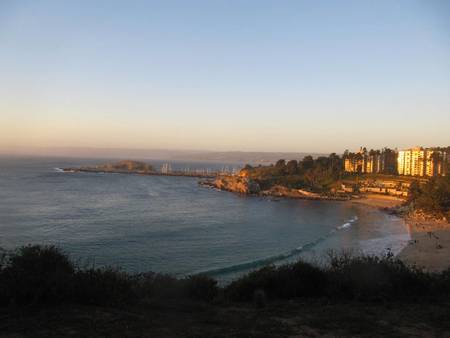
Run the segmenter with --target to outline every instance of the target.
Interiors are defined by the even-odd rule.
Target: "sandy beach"
[[[413,218],[404,218],[410,231],[411,240],[407,245],[397,256],[401,260],[410,265],[414,265],[429,271],[441,271],[450,268],[450,223],[442,221],[436,221]],[[351,203],[362,204],[370,207],[385,208],[390,208],[397,207],[403,204],[404,200],[400,198],[389,196],[372,194],[368,194],[359,199],[348,201]]]
[[[386,195],[376,194],[367,194],[362,196],[362,197],[357,199],[353,199],[348,202],[358,204],[363,204],[371,207],[382,208],[391,208],[396,207],[401,205],[406,201],[403,199],[398,197]]]
[[[410,230],[411,240],[405,248],[399,253],[398,257],[406,263],[422,268],[429,271],[441,271],[450,268],[450,223],[427,221],[411,219],[406,219]]]

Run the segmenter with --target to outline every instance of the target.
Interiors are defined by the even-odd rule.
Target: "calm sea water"
[[[410,237],[402,220],[375,210],[340,202],[289,200],[276,201],[257,197],[244,197],[199,186],[196,178],[84,173],[65,173],[58,171],[59,167],[104,163],[105,160],[55,158],[22,158],[0,157],[0,248],[9,249],[30,243],[57,244],[81,264],[109,265],[118,266],[129,272],[155,271],[169,273],[179,276],[206,271],[219,279],[226,280],[254,268],[269,263],[279,263],[303,257],[320,259],[326,250],[349,248],[360,251],[379,254],[388,249],[398,253]],[[188,166],[192,169],[210,167],[220,168],[224,166],[198,163],[171,163],[173,168]],[[148,161],[157,165],[162,164],[157,161]]]

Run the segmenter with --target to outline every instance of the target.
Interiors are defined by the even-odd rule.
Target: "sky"
[[[18,148],[66,147],[134,148],[261,151],[338,152],[357,149],[361,144],[370,148],[450,145],[450,1],[381,0],[373,1],[267,1],[261,0],[155,1],[41,1],[0,0],[0,151],[13,151]]]

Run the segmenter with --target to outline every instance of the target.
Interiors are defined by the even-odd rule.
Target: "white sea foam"
[[[353,223],[355,223],[358,219],[358,217],[356,216],[351,217],[353,218],[348,219],[345,223],[341,225],[336,227],[339,230],[345,229],[351,227]]]
[[[346,222],[348,223],[345,223],[337,227],[339,230],[351,227],[351,223],[350,222]]]
[[[351,223],[353,223],[357,221],[358,219],[358,218],[356,215],[348,221]]]

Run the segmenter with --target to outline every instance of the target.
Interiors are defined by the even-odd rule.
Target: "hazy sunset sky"
[[[364,145],[370,147],[405,147],[417,145],[450,145],[450,1],[230,1],[16,1],[0,0],[0,150],[28,147],[70,146],[183,149],[338,152]]]

